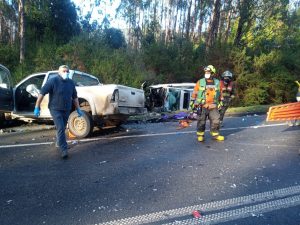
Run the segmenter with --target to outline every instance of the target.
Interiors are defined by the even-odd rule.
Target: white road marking
[[[287,148],[285,147],[294,148],[300,148],[300,146],[286,145],[282,145],[266,144],[259,144],[251,143],[243,142],[245,143],[238,142],[234,142],[235,144],[242,145],[251,146],[255,146],[270,147],[280,147]]]
[[[291,207],[300,205],[300,194],[295,196],[289,197],[272,201],[270,201],[263,203],[249,206],[228,211],[211,214],[198,219],[189,219],[181,221],[176,221],[172,223],[164,224],[165,225],[195,225],[199,224],[208,225],[217,224],[225,222],[232,221],[249,217],[258,217],[264,213],[271,212],[277,210]]]
[[[41,145],[50,145],[54,143],[55,142],[43,142],[41,143],[34,143],[22,144],[6,145],[0,145],[0,149],[7,148],[22,147],[38,146]]]
[[[114,137],[104,137],[90,138],[79,140],[69,140],[68,143],[79,142],[89,142],[101,140],[107,140],[126,139],[130,138],[149,137],[159,136],[176,135],[185,134],[196,133],[196,131],[178,131],[176,132],[157,133],[151,134],[131,135],[120,136]],[[25,147],[43,145],[50,145],[55,143],[53,142],[41,142],[39,143],[30,143],[24,144],[4,145],[0,145],[0,149],[9,148],[21,147]],[[220,129],[223,130],[230,130],[249,129],[254,129],[270,127],[282,126],[286,126],[286,124],[284,123],[278,123],[280,124],[275,124],[261,125],[244,127],[228,128]],[[210,132],[207,129],[206,132]]]
[[[101,140],[108,140],[121,139],[134,138],[143,137],[162,136],[173,135],[184,134],[188,134],[192,133],[194,134],[197,132],[195,131],[179,131],[175,132],[158,133],[150,134],[132,135],[128,135],[115,137],[101,138],[102,137],[96,138],[89,138],[81,140],[79,140],[77,141],[84,142],[94,141]],[[280,123],[282,124],[263,125],[255,126],[242,127],[232,128],[225,128],[220,130],[230,130],[249,129],[253,129],[269,127],[282,126],[287,124]],[[207,129],[206,132],[209,132]]]
[[[269,212],[279,209],[300,205],[300,186],[298,185],[281,189],[244,196],[218,201],[208,203],[169,210],[152,213],[133,217],[116,220],[97,224],[100,225],[137,225],[149,223],[160,222],[160,224],[167,220],[174,220],[169,224],[179,224],[183,225],[196,224],[212,224],[244,218],[258,214]],[[192,212],[195,210],[199,210],[204,216],[199,219],[183,219],[179,217],[190,216],[192,217]],[[221,210],[220,212],[216,212],[217,210]]]

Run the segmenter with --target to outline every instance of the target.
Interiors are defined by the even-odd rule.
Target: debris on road
[[[234,188],[238,187],[235,185],[237,184],[233,184],[229,187]]]
[[[188,119],[183,119],[179,121],[179,126],[175,129],[179,130],[177,129],[183,129],[191,126],[192,121]]]
[[[192,213],[192,214],[194,217],[195,218],[200,218],[201,216],[200,212],[198,210],[194,210]]]

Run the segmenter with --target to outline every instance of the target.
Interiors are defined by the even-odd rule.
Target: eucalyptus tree
[[[26,0],[25,5],[25,10],[28,30],[27,34],[33,42],[38,41],[54,41],[58,43],[65,43],[69,40],[80,31],[76,9],[74,3],[69,0],[45,0],[41,1],[31,0]]]
[[[0,43],[3,44],[7,44],[12,45],[15,43],[18,29],[17,30],[18,19],[17,14],[18,6],[18,2],[14,1],[0,0]]]
[[[25,0],[19,0],[19,5],[18,3],[19,9],[18,8],[19,16],[19,28],[20,46],[20,57],[19,62],[22,63],[24,62],[25,58],[25,22],[24,17],[25,19],[24,12],[24,4]]]
[[[242,40],[242,38],[250,27],[253,21],[253,12],[257,0],[238,0],[238,9],[239,15],[237,29],[235,35],[234,44],[237,46],[243,45]]]
[[[206,42],[207,50],[208,52],[209,48],[213,46],[217,38],[218,34],[218,30],[220,17],[221,1],[222,0],[214,0],[214,2],[211,20],[210,19],[209,27],[207,33],[208,33],[207,35]]]

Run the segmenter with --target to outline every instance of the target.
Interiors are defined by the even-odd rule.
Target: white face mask
[[[63,73],[61,74],[63,75],[61,75],[64,80],[68,79],[69,77],[69,73],[65,72]]]
[[[205,73],[205,78],[208,79],[210,78],[211,74],[209,73]]]

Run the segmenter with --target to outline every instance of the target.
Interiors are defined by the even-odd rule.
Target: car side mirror
[[[26,91],[34,97],[38,98],[36,97],[38,97],[40,92],[36,85],[34,84],[30,84],[26,87]]]

